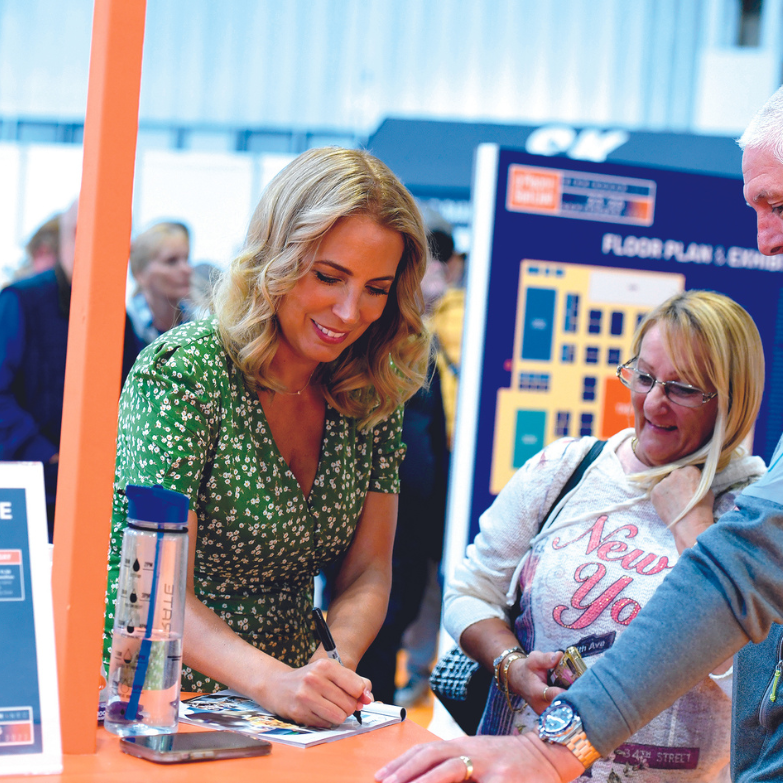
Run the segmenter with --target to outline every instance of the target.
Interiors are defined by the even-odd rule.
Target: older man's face
[[[744,195],[747,202],[755,211],[757,216],[757,240],[759,250],[766,255],[774,255],[783,253],[783,164],[769,151],[761,149],[745,149],[743,156]]]

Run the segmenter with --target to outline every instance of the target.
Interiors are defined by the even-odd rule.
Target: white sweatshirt
[[[544,651],[561,650],[572,645],[580,646],[588,666],[615,641],[644,605],[678,559],[674,538],[641,490],[628,481],[615,451],[634,430],[625,430],[612,437],[580,483],[550,515],[546,530],[535,535],[550,506],[595,439],[559,439],[532,458],[519,470],[480,519],[480,531],[448,585],[444,599],[444,624],[456,640],[470,624],[492,617],[504,618],[519,592],[520,575],[525,585],[522,614],[516,625],[524,648]],[[598,761],[591,770],[594,781],[609,780],[612,771],[635,783],[659,781],[714,781],[729,759],[731,674],[703,681],[614,752],[610,759]],[[734,506],[734,495],[765,473],[761,458],[746,456],[734,460],[713,480],[716,519]],[[537,716],[528,708],[504,722],[512,731],[535,727]],[[648,767],[633,770],[643,761]]]

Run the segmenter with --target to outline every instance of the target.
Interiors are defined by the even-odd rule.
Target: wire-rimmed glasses
[[[617,368],[617,376],[624,385],[632,391],[637,393],[646,394],[650,392],[656,384],[661,386],[665,395],[672,403],[689,408],[698,408],[716,396],[718,392],[706,393],[701,389],[688,384],[677,381],[660,381],[650,374],[639,371],[634,365],[639,357],[635,357]]]

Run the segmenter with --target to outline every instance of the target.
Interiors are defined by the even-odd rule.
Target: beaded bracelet
[[[521,708],[514,708],[511,702],[508,679],[508,673],[511,665],[514,661],[528,657],[526,655],[514,652],[510,654],[505,660],[502,671],[503,675],[503,689],[509,709],[512,713],[521,711]]]

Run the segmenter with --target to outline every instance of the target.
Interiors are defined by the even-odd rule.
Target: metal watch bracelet
[[[584,730],[572,737],[566,745],[587,770],[602,756],[593,746],[587,738],[586,734]]]

